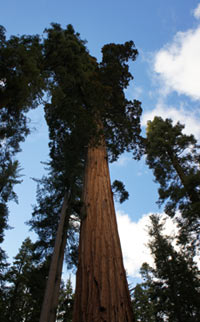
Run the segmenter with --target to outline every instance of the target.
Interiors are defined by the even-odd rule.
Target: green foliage
[[[127,192],[124,185],[121,181],[115,180],[112,185],[111,187],[114,194],[114,196],[118,202],[122,203],[126,200],[128,199],[129,195],[128,190]]]
[[[182,133],[184,126],[179,123],[173,126],[172,120],[168,119],[164,120],[159,117],[155,117],[153,121],[148,123],[147,130],[146,148],[147,158],[147,163],[154,173],[155,177],[155,181],[159,183],[159,203],[165,203],[165,212],[169,215],[173,217],[178,209],[181,215],[180,224],[185,227],[185,231],[189,230],[194,231],[199,235],[199,223],[198,225],[200,209],[200,177],[199,164],[200,160],[199,153],[199,147],[193,135],[186,135]]]
[[[159,316],[156,311],[156,305],[154,293],[155,293],[153,285],[153,275],[151,267],[146,263],[144,263],[141,268],[140,271],[143,281],[143,283],[139,284],[136,285],[133,291],[133,297],[132,299],[134,315],[137,322],[159,322],[163,321]]]
[[[6,278],[6,274],[8,266],[7,261],[5,260],[7,260],[5,252],[1,249],[0,250],[0,312],[1,322],[7,322],[6,315],[5,317],[5,312],[7,304],[7,293]]]
[[[5,141],[7,147],[9,147],[9,152],[12,154],[19,151],[19,142],[23,141],[25,137],[29,132],[27,121],[25,114],[28,110],[37,106],[41,100],[45,86],[43,70],[43,64],[42,47],[39,36],[12,36],[7,41],[5,34],[5,30],[1,25],[0,32],[0,73],[1,77],[0,82],[0,121],[1,125],[0,132],[0,142]]]
[[[35,108],[41,100],[45,86],[43,63],[42,47],[39,36],[11,36],[10,39],[6,39],[6,31],[4,27],[0,25],[0,244],[3,240],[4,229],[8,228],[7,222],[8,212],[7,202],[11,200],[17,201],[17,197],[13,189],[15,184],[20,182],[18,176],[19,167],[18,162],[14,160],[14,155],[20,151],[20,144],[25,138],[29,132],[28,123],[26,114],[31,108]]]
[[[45,109],[47,122],[49,126],[50,136],[50,145],[52,158],[58,148],[60,152],[64,151],[65,141],[71,140],[76,152],[79,151],[79,161],[84,154],[84,149],[89,143],[97,144],[103,133],[111,160],[116,160],[119,154],[127,150],[134,150],[134,154],[138,156],[138,147],[140,143],[140,119],[141,109],[140,102],[136,101],[129,101],[125,98],[124,91],[132,77],[128,69],[128,60],[135,60],[137,55],[137,51],[134,47],[134,42],[128,42],[123,45],[118,45],[112,44],[104,46],[102,50],[103,55],[102,62],[98,64],[95,58],[90,55],[85,46],[85,42],[81,40],[79,34],[75,33],[71,25],[64,29],[56,24],[52,24],[52,28],[46,30],[47,36],[45,43],[46,66],[51,76],[48,81],[49,94],[51,97],[51,103],[47,104]]]
[[[17,198],[16,194],[13,189],[14,185],[21,182],[19,179],[20,175],[19,174],[19,165],[17,161],[12,161],[8,158],[2,153],[1,155],[0,153],[0,243],[2,243],[4,239],[4,230],[8,228],[7,220],[8,218],[8,209],[7,202],[11,200],[13,200],[17,202]],[[2,252],[1,248],[0,247],[0,252]]]
[[[2,284],[0,288],[0,314],[2,322],[7,322],[11,321],[20,322],[32,322],[39,321],[40,314],[49,267],[49,262],[50,258],[48,256],[44,261],[42,254],[39,254],[37,247],[28,237],[22,244],[18,254],[15,257],[12,265],[8,268],[4,278],[0,280]],[[72,317],[73,303],[74,296],[70,279],[69,279],[65,286],[62,282],[60,293],[57,317],[57,321],[70,322]]]
[[[44,86],[43,70],[42,66],[43,62],[42,55],[42,48],[39,36],[20,36],[22,37],[12,36],[6,41],[5,30],[1,25],[0,34],[0,58],[1,56],[0,70],[1,80],[3,84],[0,89],[0,109],[5,107],[12,116],[17,118],[22,110],[26,111],[31,108],[37,105],[42,94]]]
[[[5,321],[11,321],[20,322],[24,321],[29,322],[33,322],[39,320],[40,311],[45,285],[45,281],[47,277],[49,265],[48,261],[43,262],[40,257],[38,253],[35,253],[35,246],[28,237],[22,244],[18,254],[15,256],[14,261],[12,265],[7,271],[5,278],[6,282],[5,303],[1,316],[5,318]]]
[[[56,321],[61,322],[72,322],[73,307],[74,299],[74,295],[72,285],[70,278],[69,278],[66,283],[66,285],[62,282],[60,291],[59,302],[57,313]]]
[[[38,183],[37,192],[37,205],[34,206],[32,217],[28,224],[34,232],[38,235],[38,239],[35,243],[36,250],[40,253],[42,253],[44,257],[51,255],[53,250],[61,210],[64,196],[67,186],[63,180],[64,173],[59,175],[58,173],[52,170],[49,170],[49,175],[39,180],[34,180]],[[68,225],[65,228],[67,236],[66,260],[69,267],[76,265],[76,255],[78,244],[78,238],[80,215],[80,207],[81,209],[80,196],[81,190],[79,186],[74,183],[74,184],[70,191],[70,195],[67,212],[67,217],[70,217]]]
[[[192,322],[199,321],[200,317],[200,278],[200,273],[194,260],[194,252],[179,247],[178,249],[173,245],[174,241],[172,237],[164,235],[163,231],[164,227],[164,222],[161,222],[158,216],[152,214],[151,219],[151,225],[149,228],[149,234],[151,238],[149,245],[152,254],[154,258],[155,268],[152,268],[147,265],[143,266],[143,278],[145,271],[146,281],[136,289],[134,302],[139,303],[139,307],[144,307],[144,300],[146,304],[147,299],[151,309],[152,309],[156,318],[155,321],[159,321],[180,322],[185,321]],[[149,314],[148,305],[146,314]],[[139,311],[140,316],[143,314]]]

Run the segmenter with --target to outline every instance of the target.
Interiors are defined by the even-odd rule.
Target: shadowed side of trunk
[[[79,263],[77,276],[73,322],[93,322],[97,321],[112,322],[125,322],[134,321],[131,305],[129,292],[123,263],[120,243],[117,226],[112,193],[107,159],[107,155],[105,146],[93,147],[88,148],[87,162],[85,172],[85,179],[83,197],[85,208],[85,217],[83,220],[81,228],[79,252]]]
[[[66,242],[66,238],[64,229],[66,222],[66,211],[68,206],[68,202],[69,196],[67,192],[65,195],[63,204],[60,216],[60,219],[56,236],[55,244],[54,249],[52,256],[47,283],[40,317],[40,322],[47,322],[54,321],[55,319],[56,312],[59,293],[60,283],[61,279],[62,269],[64,254],[64,249]],[[69,219],[67,217],[67,222]]]
[[[67,221],[65,229],[63,231],[62,238],[62,242],[60,246],[59,256],[58,260],[56,276],[55,281],[54,289],[53,294],[51,307],[49,321],[47,322],[54,322],[56,321],[56,317],[57,309],[59,301],[59,296],[61,281],[62,276],[62,272],[64,257],[65,250],[67,239],[67,232],[69,221],[69,215],[67,215],[66,221]]]

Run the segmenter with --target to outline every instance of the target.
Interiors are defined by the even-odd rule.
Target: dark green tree
[[[46,176],[39,180],[34,179],[37,183],[37,193],[36,198],[37,204],[33,207],[32,219],[28,221],[28,224],[31,228],[38,236],[38,238],[35,243],[36,250],[41,253],[43,253],[44,258],[52,254],[54,246],[56,234],[58,228],[59,218],[63,202],[63,198],[65,191],[66,186],[62,179],[63,176],[53,171]],[[70,202],[68,206],[68,211],[72,217],[71,221],[69,222],[65,228],[66,230],[66,234],[69,235],[68,242],[67,250],[68,256],[71,249],[76,243],[76,230],[72,223],[79,222],[80,202],[80,188],[76,187],[77,189],[73,196],[71,195]],[[68,263],[70,264],[72,259],[69,259]],[[72,232],[74,228],[74,233]]]
[[[56,319],[59,322],[72,322],[73,307],[74,299],[74,295],[72,286],[71,279],[69,278],[66,283],[65,285],[63,281],[61,284],[61,287],[59,297],[59,302]]]
[[[21,321],[31,322],[39,320],[39,316],[41,307],[41,302],[43,297],[45,285],[45,279],[47,275],[49,265],[47,261],[44,262],[39,256],[38,252],[35,252],[35,246],[28,237],[22,244],[21,249],[20,247],[19,252],[15,257],[13,263],[8,269],[5,278],[6,282],[5,287],[6,285],[6,298],[5,305],[1,313],[1,317],[5,317],[5,321],[10,321],[23,322]]]
[[[134,287],[133,292],[133,296],[132,300],[135,317],[137,322],[160,322],[164,320],[159,317],[156,307],[156,301],[154,283],[154,274],[151,267],[146,263],[144,263],[141,268],[140,272],[143,282],[139,284],[139,283]]]
[[[6,39],[5,30],[1,25],[0,28],[0,120],[1,124],[0,133],[1,150],[6,151],[11,156],[20,150],[19,143],[24,140],[29,131],[26,114],[31,108],[35,108],[41,101],[45,85],[43,64],[42,47],[39,36],[23,36],[19,37],[15,36],[11,36],[10,39]]]
[[[61,280],[62,268],[65,253],[66,255],[66,260],[69,267],[72,265],[77,264],[77,249],[79,225],[80,199],[80,188],[75,182],[72,190],[64,190],[67,189],[67,184],[63,182],[65,175],[65,169],[63,169],[63,173],[59,173],[52,170],[48,177],[43,177],[42,180],[36,180],[38,183],[37,202],[37,206],[34,207],[32,218],[29,222],[29,224],[34,231],[38,234],[38,239],[35,244],[37,252],[41,253],[44,259],[48,256],[52,255],[51,263],[48,280],[46,287],[46,291],[41,319],[45,319],[44,314],[51,314],[50,318],[55,319],[56,309],[58,303],[59,285]],[[65,199],[63,204],[63,194],[65,194]]]
[[[3,243],[5,230],[9,228],[7,221],[8,219],[8,207],[7,205],[8,201],[13,200],[17,201],[17,197],[13,189],[13,185],[20,182],[17,175],[18,169],[18,162],[14,160],[14,162],[3,159],[1,153],[0,154],[0,187],[1,185],[0,192],[0,243]],[[7,321],[4,313],[6,308],[7,302],[7,280],[6,276],[8,265],[7,261],[7,257],[5,252],[0,246],[0,314],[2,322]]]
[[[115,180],[112,185],[112,191],[116,200],[121,203],[122,203],[126,200],[128,199],[129,195],[128,191],[125,189],[125,185],[123,184],[124,183],[118,180]]]
[[[154,173],[155,181],[159,183],[159,204],[165,203],[165,211],[169,216],[174,217],[178,210],[181,215],[179,222],[182,228],[182,242],[185,243],[185,239],[189,239],[193,235],[189,232],[196,232],[197,236],[199,236],[200,195],[200,177],[199,164],[200,160],[199,153],[199,147],[196,140],[193,135],[187,135],[183,134],[184,126],[179,123],[175,125],[172,124],[172,120],[168,119],[164,120],[159,117],[155,117],[153,121],[148,121],[146,147],[147,159],[147,163]]]
[[[3,322],[7,322],[6,315],[7,297],[8,290],[7,287],[7,281],[6,274],[8,266],[6,255],[4,251],[2,250],[1,249],[0,256],[0,311],[1,321]]]
[[[31,108],[35,108],[41,100],[45,86],[44,76],[42,67],[43,63],[42,48],[39,36],[11,36],[10,39],[6,39],[5,28],[0,25],[0,243],[3,239],[3,233],[7,226],[8,209],[7,202],[11,200],[16,200],[16,195],[13,189],[14,185],[20,182],[18,179],[19,166],[18,162],[14,159],[14,155],[20,151],[20,144],[25,138],[29,132],[28,121],[26,114]]]
[[[17,201],[17,197],[14,191],[15,184],[20,183],[19,176],[20,167],[18,162],[15,158],[15,154],[20,151],[20,143],[24,141],[26,136],[30,131],[28,121],[27,112],[31,109],[36,107],[41,101],[43,94],[43,90],[45,87],[43,63],[42,47],[39,36],[11,36],[8,40],[6,37],[6,31],[4,27],[0,26],[0,244],[3,240],[5,231],[8,227],[8,217],[9,211],[8,206],[8,202],[12,200]],[[1,299],[6,295],[3,290],[6,290],[5,284],[6,262],[6,255],[0,247],[1,285]],[[5,308],[6,305],[1,306]]]
[[[155,264],[155,268],[143,266],[143,272],[145,268],[146,281],[143,284],[139,286],[139,297],[138,294],[138,286],[136,289],[135,300],[135,306],[138,302],[140,303],[139,307],[143,307],[148,297],[148,305],[144,315],[149,314],[148,308],[153,309],[153,314],[155,317],[155,321],[164,321],[175,322],[190,321],[192,322],[199,321],[200,315],[200,304],[199,300],[200,290],[200,282],[199,277],[200,273],[194,260],[194,252],[188,252],[184,249],[176,249],[175,240],[171,237],[163,234],[164,222],[161,222],[157,215],[151,215],[151,225],[149,228],[149,234],[151,238],[149,245]],[[136,312],[138,312],[138,307],[136,307]],[[140,318],[142,316],[139,309]]]

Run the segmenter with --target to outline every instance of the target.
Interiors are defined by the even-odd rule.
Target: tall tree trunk
[[[89,147],[85,172],[85,177],[83,197],[85,208],[85,217],[82,222],[80,235],[79,256],[79,262],[77,276],[75,298],[73,318],[73,322],[134,322],[128,287],[124,268],[120,243],[118,232],[109,172],[107,158],[106,147],[103,145],[98,147]]]
[[[179,162],[178,158],[173,152],[168,150],[168,154],[172,164],[175,170],[178,175],[183,186],[192,204],[193,203],[199,202],[199,196],[197,192],[195,191],[193,187],[188,186],[187,181],[187,175],[185,175],[184,171]]]
[[[60,216],[60,219],[56,236],[55,244],[53,253],[50,266],[49,273],[43,303],[40,318],[40,322],[50,322],[50,315],[52,318],[53,311],[52,313],[53,306],[54,308],[55,299],[54,295],[56,284],[56,277],[59,281],[58,272],[62,272],[62,268],[60,267],[62,264],[60,260],[64,261],[62,260],[64,259],[60,257],[63,240],[64,229],[65,225],[66,213],[69,196],[69,193],[66,193],[65,195],[63,204]]]
[[[61,282],[62,272],[63,263],[64,259],[65,248],[67,239],[67,232],[69,220],[69,216],[66,218],[67,222],[65,226],[66,227],[66,231],[64,231],[62,238],[62,242],[60,248],[58,263],[56,276],[54,290],[52,301],[51,309],[50,313],[50,317],[48,322],[55,322],[56,320],[56,316],[59,299],[59,294]]]

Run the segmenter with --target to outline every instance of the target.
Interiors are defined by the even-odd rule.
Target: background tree
[[[60,285],[64,255],[66,252],[66,260],[69,266],[77,262],[75,258],[77,239],[77,233],[79,229],[79,219],[77,212],[79,208],[77,200],[78,200],[78,193],[76,190],[76,200],[72,191],[68,191],[63,204],[63,192],[67,187],[63,186],[62,177],[64,176],[65,170],[61,175],[53,171],[52,170],[49,177],[45,177],[41,180],[36,180],[39,184],[38,188],[37,199],[38,204],[35,206],[32,219],[29,223],[39,237],[35,244],[37,252],[42,253],[43,261],[47,257],[52,256],[46,288],[45,296],[42,308],[41,317],[42,321],[46,319],[50,321],[55,319],[56,312],[56,308],[58,304],[59,289]]]
[[[69,278],[65,284],[63,283],[62,283],[60,291],[59,300],[58,310],[56,320],[59,322],[72,322],[73,306],[74,300],[74,296],[71,279]]]
[[[193,252],[177,247],[176,242],[172,237],[163,234],[164,222],[161,222],[157,215],[151,215],[151,225],[149,228],[149,234],[151,238],[149,245],[156,266],[152,268],[145,264],[142,269],[146,279],[144,283],[136,287],[134,297],[135,310],[139,316],[139,322],[143,315],[145,318],[149,313],[149,307],[156,321],[167,321],[172,322],[191,321],[199,321],[200,315],[200,304],[199,300],[200,288],[200,281],[199,277],[200,273],[194,260],[194,250]],[[147,301],[148,304],[146,310],[144,305]],[[144,311],[142,314],[141,312],[140,307],[143,307]]]
[[[50,257],[45,257],[37,250],[37,244],[32,243],[28,237],[23,243],[18,253],[15,257],[12,265],[8,269],[5,278],[6,283],[4,284],[5,290],[0,302],[3,306],[0,306],[1,321],[32,322],[39,321],[41,306],[44,294],[47,276],[48,276]],[[66,319],[72,315],[73,296],[72,287],[69,279],[64,287],[64,283],[63,281],[59,297],[59,302],[58,317],[59,321],[71,321]]]
[[[30,131],[26,114],[31,108],[35,108],[41,100],[45,84],[42,66],[43,62],[42,49],[39,36],[11,36],[10,39],[6,39],[6,31],[4,27],[0,25],[0,243],[2,243],[4,238],[4,232],[8,227],[8,202],[11,200],[17,201],[17,197],[14,191],[14,185],[21,182],[19,179],[19,173],[20,167],[18,162],[15,158],[15,154],[20,151],[20,142],[24,141],[26,136]],[[1,300],[7,295],[3,292],[7,289],[4,284],[7,264],[6,263],[6,255],[0,247],[1,284]],[[4,303],[1,308],[5,308]]]
[[[199,224],[200,202],[200,194],[199,147],[196,140],[193,135],[187,135],[183,134],[183,130],[184,126],[179,123],[173,126],[172,120],[168,119],[164,120],[159,117],[155,117],[153,121],[148,121],[146,147],[147,159],[147,163],[154,173],[155,181],[159,183],[159,203],[161,204],[165,202],[165,213],[172,217],[176,215],[178,210],[181,215],[179,222],[182,228],[182,232],[181,236],[183,245],[187,239],[191,239],[195,231],[196,237],[192,239],[195,243],[195,239],[199,240]]]
[[[8,268],[5,278],[6,278],[6,300],[4,309],[1,313],[1,318],[5,317],[5,321],[10,321],[23,322],[21,321],[31,322],[36,321],[39,317],[41,302],[43,295],[45,284],[45,279],[47,272],[48,267],[47,263],[41,260],[38,253],[35,253],[35,246],[28,237],[22,244],[21,248],[19,249],[19,253],[15,256],[13,264]]]
[[[43,62],[42,49],[39,36],[11,36],[10,39],[6,39],[5,28],[0,25],[0,170],[0,242],[3,242],[3,231],[8,227],[7,224],[8,211],[7,202],[11,200],[16,200],[16,195],[13,190],[14,185],[20,182],[18,179],[19,164],[14,158],[15,154],[20,151],[20,142],[24,141],[25,137],[30,131],[26,114],[31,108],[35,108],[39,103],[42,97],[45,84],[42,66]]]
[[[147,263],[143,263],[142,268],[141,266],[140,272],[143,282],[139,284],[136,284],[136,285],[133,290],[132,297],[133,308],[135,316],[136,321],[139,322],[160,322],[164,320],[159,317],[156,306],[155,290],[153,282],[154,276],[152,269]]]

